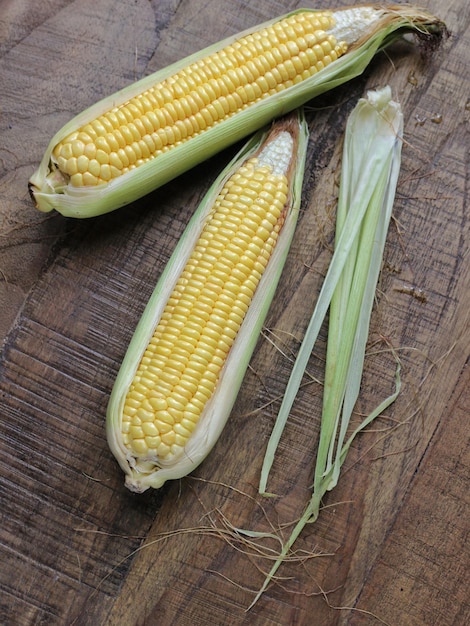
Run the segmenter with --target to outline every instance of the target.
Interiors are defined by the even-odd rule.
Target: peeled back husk
[[[271,302],[288,252],[298,217],[308,136],[308,129],[302,113],[274,123],[272,130],[258,133],[241,151],[216,180],[194,214],[178,243],[150,298],[130,343],[111,394],[107,415],[107,433],[109,445],[126,476],[126,484],[131,491],[142,492],[150,487],[159,488],[168,480],[179,478],[188,474],[200,464],[214,446],[230,414]],[[213,395],[207,402],[200,418],[182,454],[174,460],[160,462],[137,459],[123,442],[122,431],[122,418],[125,399],[139,364],[161,316],[167,301],[200,235],[207,217],[211,211],[215,200],[227,179],[245,161],[256,153],[279,129],[288,130],[292,135],[294,142],[289,175],[289,191],[285,207],[285,220],[281,228],[276,245],[255,291],[250,305],[221,371]]]
[[[30,178],[29,187],[31,195],[38,209],[45,212],[55,209],[65,216],[83,218],[99,215],[119,208],[143,196],[237,141],[261,128],[274,119],[298,107],[318,95],[360,75],[376,53],[404,34],[411,32],[428,41],[438,40],[446,28],[437,18],[418,8],[406,6],[379,7],[360,5],[368,19],[356,20],[354,30],[341,28],[337,35],[348,41],[348,51],[312,76],[277,93],[265,97],[156,157],[104,184],[86,187],[73,187],[57,166],[52,155],[57,144],[69,135],[108,110],[121,105],[145,90],[173,75],[190,64],[200,60],[254,31],[270,25],[287,16],[307,10],[300,9],[237,34],[146,77],[92,106],[68,122],[52,139],[37,170]],[[338,22],[355,7],[348,7],[332,12]],[[374,19],[369,18],[372,11]]]

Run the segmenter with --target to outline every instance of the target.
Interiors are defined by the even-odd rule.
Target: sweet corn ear
[[[293,115],[274,125],[270,132],[257,136],[224,171],[210,190],[193,217],[157,285],[130,344],[110,398],[107,419],[108,442],[126,475],[126,484],[131,490],[141,492],[150,487],[159,487],[167,480],[181,477],[193,470],[207,455],[215,443],[230,413],[277,283],[297,221],[307,139],[307,129],[304,119]]]
[[[194,165],[261,127],[276,117],[294,109],[313,97],[360,74],[377,51],[405,31],[414,31],[426,36],[443,30],[437,19],[417,9],[402,7],[386,8],[362,5],[333,11],[298,10],[218,43],[144,79],[100,102],[76,117],[59,131],[52,140],[38,169],[30,179],[30,191],[38,209],[45,211],[55,209],[67,216],[88,217],[114,210],[146,194]]]

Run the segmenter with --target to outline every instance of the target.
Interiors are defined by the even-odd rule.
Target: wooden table
[[[470,623],[469,381],[469,232],[470,6],[466,0],[424,0],[421,4],[445,20],[453,35],[433,58],[423,62],[415,48],[399,44],[375,59],[364,76],[308,105],[311,135],[300,222],[278,290],[229,423],[212,453],[192,476],[141,495],[130,494],[104,439],[104,416],[111,387],[128,342],[151,291],[196,205],[236,146],[130,206],[100,218],[78,221],[36,211],[28,197],[27,182],[53,133],[75,113],[130,82],[226,36],[303,5],[297,2],[213,0],[152,0],[0,1],[0,335],[3,340],[0,376],[1,453],[0,624],[15,625],[301,625],[463,626]],[[402,362],[403,390],[395,405],[354,443],[337,488],[327,496],[319,521],[306,529],[295,546],[297,559],[279,569],[279,578],[250,612],[245,612],[269,567],[266,550],[278,544],[262,541],[259,555],[236,534],[236,527],[285,534],[309,498],[320,412],[325,332],[312,356],[306,381],[294,405],[268,487],[280,497],[272,501],[257,496],[258,477],[265,448],[287,378],[330,258],[342,136],[347,116],[366,89],[387,84],[402,105],[406,119],[402,169],[371,329],[369,353],[358,413],[370,411],[393,387],[394,364],[388,348],[394,346]],[[338,7],[341,2],[324,0],[323,7]]]

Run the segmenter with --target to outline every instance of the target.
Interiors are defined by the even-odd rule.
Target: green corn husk
[[[342,31],[338,35],[350,39],[348,52],[312,76],[273,95],[266,97],[132,170],[104,184],[87,187],[75,187],[69,184],[67,175],[62,174],[51,156],[55,147],[64,138],[101,114],[122,104],[159,82],[171,76],[190,64],[218,51],[245,35],[269,25],[290,14],[285,15],[233,36],[167,67],[102,100],[75,117],[61,129],[53,137],[36,172],[30,177],[29,186],[31,195],[38,209],[46,212],[54,209],[66,216],[80,218],[93,217],[119,208],[143,196],[242,138],[247,136],[276,118],[298,107],[320,94],[352,79],[362,73],[376,53],[407,33],[414,33],[428,41],[439,40],[445,29],[443,22],[421,9],[409,6],[392,6],[388,8],[361,5],[367,20],[356,20],[354,33]],[[332,12],[337,19],[355,7],[347,7]],[[369,18],[372,11],[374,18]]]
[[[346,439],[351,416],[359,393],[370,318],[395,194],[401,159],[403,120],[400,106],[391,100],[390,87],[374,92],[369,92],[366,99],[361,99],[348,120],[343,153],[342,171],[338,204],[335,250],[312,317],[293,368],[264,459],[259,490],[266,495],[267,481],[277,447],[318,334],[329,307],[328,343],[321,426],[311,499],[252,604],[259,599],[306,524],[314,522],[318,518],[322,497],[337,484],[341,468],[353,439],[362,430],[395,400],[400,390],[400,369],[397,365],[395,391],[387,398]]]
[[[274,123],[270,131],[260,132],[251,139],[220,175],[205,196],[181,237],[149,300],[126,353],[111,394],[107,415],[107,435],[110,448],[126,475],[126,485],[131,491],[142,492],[149,488],[160,488],[165,481],[183,477],[195,469],[204,459],[215,444],[229,416],[274,294],[287,255],[298,218],[308,138],[308,129],[302,110]],[[272,254],[261,277],[241,326],[225,361],[212,397],[208,400],[197,425],[185,447],[183,454],[173,461],[144,460],[135,458],[123,442],[121,433],[122,413],[125,397],[141,359],[177,280],[200,235],[207,217],[220,191],[231,174],[277,135],[282,130],[287,130],[293,138],[293,150],[288,174],[289,192],[285,207],[285,219]]]

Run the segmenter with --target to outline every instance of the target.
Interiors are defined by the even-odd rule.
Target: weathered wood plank
[[[409,491],[375,566],[360,595],[357,606],[364,606],[389,623],[416,626],[423,624],[459,625],[470,623],[470,612],[467,579],[470,566],[470,548],[469,535],[470,503],[468,495],[468,484],[470,473],[469,461],[470,457],[468,433],[462,431],[461,424],[467,424],[470,411],[470,370],[467,363],[457,387],[446,407],[445,416],[434,435],[420,465],[419,471],[410,485]],[[363,623],[360,614],[352,615],[347,623],[355,626]]]
[[[142,1],[118,3],[102,0],[98,3],[86,0],[78,8],[72,3],[57,0],[39,3],[23,0],[19,2],[2,2],[0,10],[0,50],[6,50],[0,58],[1,87],[0,92],[0,133],[0,277],[0,342],[4,338],[27,294],[47,261],[53,244],[65,231],[65,221],[58,216],[31,211],[32,204],[27,189],[27,180],[37,166],[52,135],[75,114],[110,93],[124,86],[142,75],[155,48],[158,33],[154,28],[154,15],[148,3]]]
[[[320,626],[378,623],[367,611],[394,626],[423,623],[459,626],[468,616],[468,550],[454,548],[468,537],[468,416],[469,272],[468,166],[469,8],[464,0],[421,3],[447,20],[454,35],[435,58],[423,63],[414,50],[402,45],[376,59],[364,77],[312,104],[307,115],[312,131],[300,223],[276,297],[231,419],[215,449],[193,476],[139,497],[125,491],[122,476],[104,441],[104,416],[111,386],[130,337],[148,297],[195,206],[235,147],[126,209],[82,223],[35,213],[26,194],[26,181],[50,136],[68,117],[104,95],[215,40],[300,5],[294,2],[173,1],[161,2],[48,2],[34,13],[26,0],[2,16],[8,23],[5,53],[0,62],[2,107],[0,265],[3,294],[0,328],[7,335],[0,362],[0,589],[0,622],[7,624],[163,624],[273,624],[315,624]],[[271,502],[256,497],[257,483],[265,445],[290,369],[289,355],[297,350],[328,263],[333,232],[341,138],[348,113],[366,88],[389,82],[403,106],[406,120],[402,175],[372,327],[370,350],[359,412],[370,410],[393,386],[394,362],[386,350],[389,341],[399,352],[403,367],[403,391],[394,408],[354,445],[338,488],[329,496],[318,522],[303,533],[296,548],[320,556],[284,566],[277,581],[250,613],[244,612],[270,563],[254,553],[227,526],[275,532],[299,516],[308,498],[320,415],[321,385],[307,379],[294,407],[268,487],[281,497]],[[325,333],[308,366],[312,375],[322,380]],[[20,29],[21,15],[30,15]]]

